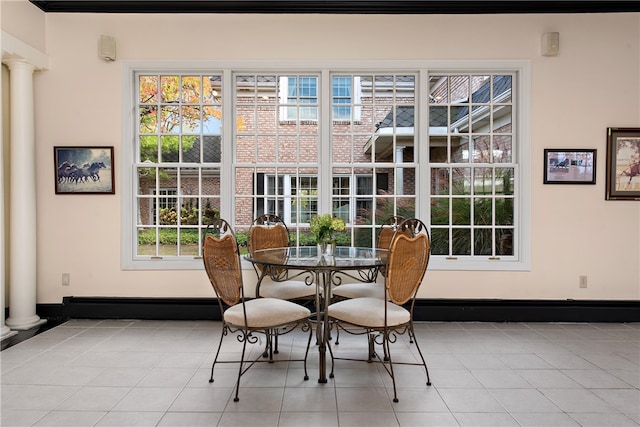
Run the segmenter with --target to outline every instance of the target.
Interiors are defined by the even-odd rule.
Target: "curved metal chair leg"
[[[223,328],[222,334],[221,335],[220,340],[214,361],[212,365],[211,371],[211,375],[209,381],[209,383],[213,383],[214,381],[213,375],[215,366],[217,362],[219,356],[222,343],[223,339],[226,334],[226,328]]]

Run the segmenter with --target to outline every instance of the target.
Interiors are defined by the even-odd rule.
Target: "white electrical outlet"
[[[587,276],[585,275],[580,275],[579,278],[579,287],[582,288],[587,288]]]
[[[62,286],[70,286],[70,273],[63,273],[62,276]]]

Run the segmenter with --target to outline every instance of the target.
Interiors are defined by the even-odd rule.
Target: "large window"
[[[200,268],[200,233],[212,217],[219,215],[231,221],[241,240],[256,216],[271,212],[284,218],[297,245],[314,244],[308,225],[314,215],[329,212],[344,219],[348,229],[338,237],[340,245],[373,246],[378,227],[389,215],[417,216],[430,225],[433,257],[430,268],[455,269],[528,269],[528,160],[524,155],[528,148],[526,104],[529,72],[525,65],[480,63],[466,71],[447,71],[444,65],[385,63],[382,72],[372,69],[355,72],[318,65],[317,71],[280,71],[246,72],[241,67],[221,69],[203,64],[180,71],[162,67],[151,72],[145,64],[129,64],[131,83],[124,91],[132,106],[123,117],[133,145],[124,153],[123,184],[123,264],[124,268]]]

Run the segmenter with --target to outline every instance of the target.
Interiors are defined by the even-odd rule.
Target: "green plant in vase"
[[[316,243],[322,247],[322,252],[325,252],[327,247],[329,246],[333,248],[336,244],[335,233],[343,231],[346,229],[346,225],[343,219],[338,217],[334,217],[330,214],[326,214],[318,215],[312,218],[310,222],[310,230],[315,235]]]

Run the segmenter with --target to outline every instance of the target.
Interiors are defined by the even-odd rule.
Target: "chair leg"
[[[385,333],[383,339],[383,350],[386,355],[387,360],[389,365],[388,371],[391,377],[393,386],[394,395],[393,402],[397,403],[399,400],[397,397],[397,393],[395,377],[390,351],[389,338],[387,333]]]
[[[221,335],[220,340],[214,361],[212,365],[211,371],[211,375],[209,380],[210,384],[214,382],[213,375],[214,369],[218,359],[220,352],[222,344],[223,339],[227,332],[226,326],[223,326],[223,330]]]
[[[413,328],[413,324],[411,322],[409,329],[410,336],[413,336],[413,339],[426,372],[427,380],[426,386],[431,386],[429,371],[419,345]]]
[[[304,364],[304,373],[305,371],[304,379],[305,381],[309,379],[309,376],[307,370],[307,363],[308,355],[312,338],[314,329],[310,322],[308,325],[309,329],[309,334],[306,351],[305,353]]]
[[[250,334],[246,331],[243,331],[243,347],[241,357],[239,363],[239,367],[237,380],[235,389],[236,389],[234,400],[234,402],[238,402],[239,400],[239,389],[241,377],[243,373],[243,364],[245,356],[246,351],[246,347],[248,339],[248,334]]]

